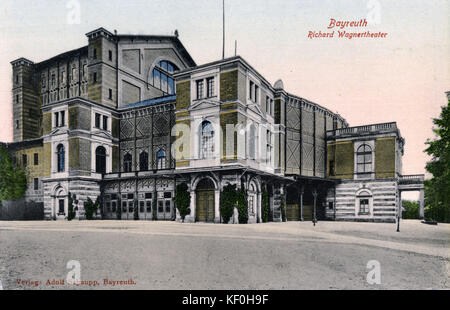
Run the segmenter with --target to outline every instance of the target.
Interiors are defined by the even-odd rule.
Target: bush
[[[281,208],[282,221],[285,222],[287,221],[286,216],[286,205],[284,196],[281,196],[280,208]]]
[[[27,187],[27,180],[25,171],[18,167],[14,167],[11,160],[11,155],[7,150],[0,146],[0,201],[5,200],[15,200],[23,197],[26,191]]]
[[[177,184],[176,189],[174,201],[175,205],[179,212],[182,220],[182,222],[184,222],[186,215],[190,214],[191,211],[189,207],[190,207],[190,202],[191,196],[188,190],[188,187],[186,183],[182,183],[178,185]]]
[[[155,191],[152,204],[153,205],[152,212],[152,220],[157,220],[157,194]]]
[[[122,208],[121,203],[121,198],[119,197],[117,201],[116,212],[116,216],[117,220],[121,220],[121,213],[122,215],[121,208]]]
[[[403,219],[418,219],[419,217],[419,213],[418,215],[419,210],[419,206],[417,202],[409,201],[405,200],[401,202],[404,209],[405,209],[402,214]]]
[[[246,192],[242,189],[241,189],[237,191],[237,205],[239,216],[239,224],[247,224],[248,222],[248,204]]]
[[[67,216],[68,221],[70,221],[75,218],[76,213],[73,206],[74,201],[76,198],[75,194],[74,193],[73,197],[69,191],[68,198],[68,218]]]
[[[95,203],[88,197],[86,202],[84,204],[85,213],[87,221],[88,220],[92,220],[97,209],[98,209],[99,203],[99,199],[97,198]]]
[[[133,202],[133,208],[134,220],[139,220],[139,214],[138,205],[138,201],[135,199]]]
[[[220,197],[220,211],[222,219],[225,224],[227,224],[232,216],[234,211],[234,206],[236,205],[237,195],[236,190],[236,186],[234,185],[228,184],[228,185],[224,187]]]
[[[268,193],[266,189],[264,189],[262,195],[262,221],[265,223],[269,221],[269,200]]]

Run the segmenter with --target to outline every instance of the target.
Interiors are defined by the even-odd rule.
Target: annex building
[[[179,213],[174,205],[175,185],[186,182],[191,195],[191,206],[186,221],[222,222],[220,211],[221,192],[228,183],[245,190],[248,203],[248,223],[261,223],[263,193],[269,197],[269,221],[322,219],[364,221],[394,221],[399,212],[402,190],[421,190],[421,216],[423,216],[423,176],[402,176],[402,159],[404,142],[396,123],[389,123],[350,127],[343,117],[322,106],[286,91],[281,80],[272,84],[240,56],[233,57],[198,66],[181,43],[176,32],[174,36],[122,35],[101,28],[86,34],[87,45],[38,63],[22,58],[12,61],[14,142],[5,144],[15,164],[26,169],[29,184],[24,200],[42,205],[45,219],[67,219],[69,195],[76,194],[75,209],[77,218],[84,219],[84,204],[88,197],[94,201],[99,198],[101,206],[96,215],[98,219],[135,219],[136,209],[140,220],[180,220]]]

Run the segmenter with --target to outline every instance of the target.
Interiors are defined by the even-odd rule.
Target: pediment
[[[217,101],[209,100],[202,100],[192,104],[189,109],[190,111],[195,110],[207,109],[208,108],[219,107],[220,105],[221,104]]]
[[[260,104],[254,103],[248,105],[248,109],[249,109],[258,114],[259,116],[264,117],[263,113],[259,105]]]
[[[92,134],[96,134],[95,135],[109,139],[112,139],[112,135],[108,132],[104,131],[93,131]]]

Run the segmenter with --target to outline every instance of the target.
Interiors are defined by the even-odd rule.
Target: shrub
[[[268,193],[266,189],[264,189],[262,195],[262,221],[265,223],[269,221],[269,200]]]
[[[403,219],[418,219],[419,217],[419,213],[418,215],[419,210],[419,206],[417,202],[410,201],[404,200],[403,202],[402,200],[402,205],[405,210],[402,215]]]
[[[178,185],[177,184],[176,189],[174,201],[175,205],[179,212],[182,220],[182,222],[184,222],[186,215],[190,214],[191,211],[189,207],[190,207],[190,202],[191,196],[188,190],[188,187],[186,183],[182,183]]]
[[[76,212],[75,213],[73,205],[75,198],[76,200],[76,196],[74,193],[73,197],[69,191],[68,198],[68,218],[67,216],[68,221],[70,221],[75,218]]]
[[[138,201],[135,199],[133,202],[133,210],[134,220],[139,220],[139,214],[138,205]]]
[[[237,195],[236,190],[236,186],[234,185],[229,184],[223,188],[220,199],[220,211],[222,219],[225,224],[227,224],[232,216],[234,211],[234,206],[236,205]]]
[[[155,192],[154,195],[152,205],[153,205],[152,212],[152,220],[157,220],[157,192]]]
[[[122,208],[121,203],[121,198],[119,197],[117,201],[116,212],[116,216],[117,220],[121,220],[121,213],[122,215],[121,208]]]
[[[237,205],[239,216],[239,224],[247,224],[248,222],[248,204],[246,192],[242,189],[241,189],[237,191]]]
[[[26,191],[27,186],[26,172],[19,167],[15,167],[12,163],[10,154],[7,150],[0,146],[0,200],[13,200],[18,199],[23,197]]]
[[[284,196],[281,196],[280,208],[281,208],[282,221],[285,222],[287,221],[286,216],[286,205]]]
[[[92,220],[97,209],[98,209],[99,201],[97,197],[95,204],[88,196],[86,203],[85,201],[84,205],[85,213],[87,221],[88,220]]]

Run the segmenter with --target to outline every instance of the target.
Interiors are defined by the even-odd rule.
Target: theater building
[[[99,199],[101,206],[95,216],[99,219],[181,220],[173,201],[177,184],[186,183],[191,195],[190,213],[185,221],[223,223],[220,210],[221,192],[228,183],[245,191],[248,203],[248,223],[262,223],[263,196],[268,193],[269,221],[324,219],[337,220],[394,221],[399,212],[401,191],[414,189],[421,184],[420,176],[409,177],[410,189],[403,189],[402,160],[404,141],[395,123],[350,127],[344,118],[332,111],[332,104],[327,108],[288,92],[280,80],[270,83],[242,57],[237,56],[198,66],[181,43],[176,32],[174,36],[120,35],[101,28],[87,34],[87,45],[38,63],[22,58],[12,61],[14,142],[3,144],[11,153],[14,163],[26,168],[29,186],[24,199],[43,204],[46,219],[67,219],[69,195],[76,195],[75,208],[77,218],[85,219],[84,204],[88,198]]]

